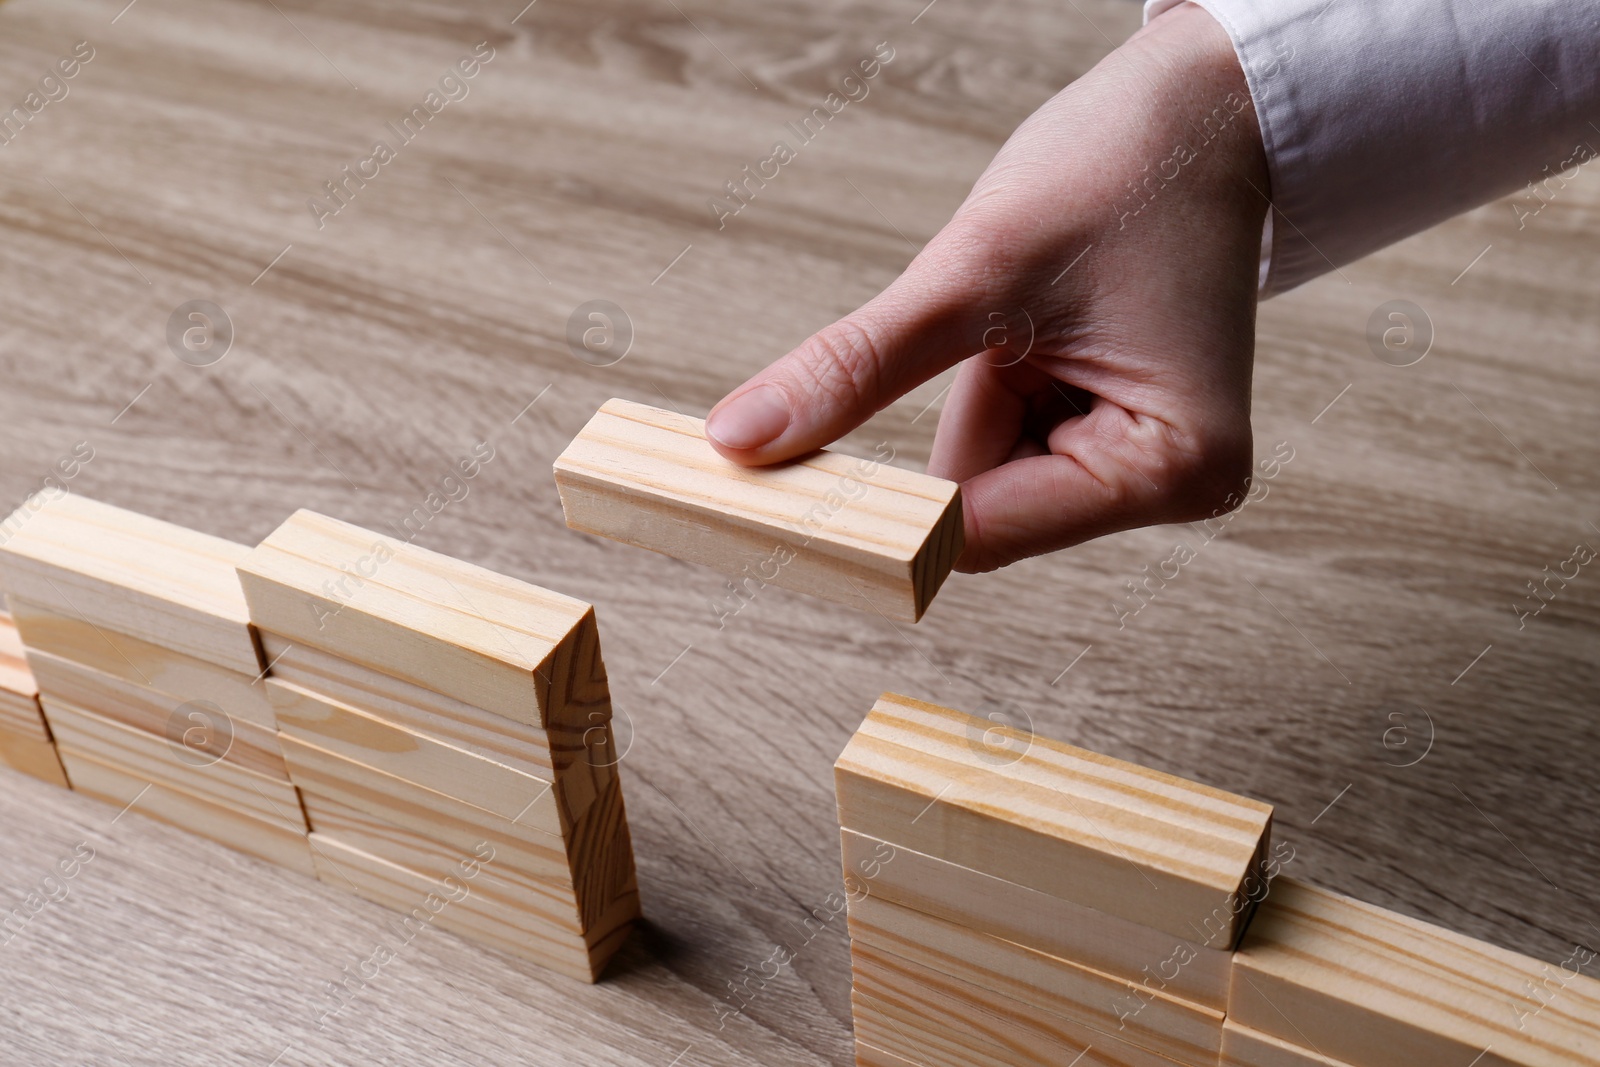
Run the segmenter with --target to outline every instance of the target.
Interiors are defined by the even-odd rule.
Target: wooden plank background
[[[564,529],[549,463],[601,402],[614,394],[702,415],[731,385],[887,283],[950,213],[1009,129],[1137,25],[1130,0],[823,0],[547,0],[480,3],[271,0],[10,0],[0,10],[0,104],[9,107],[81,39],[95,56],[0,154],[0,499],[18,502],[80,441],[94,449],[72,489],[249,543],[302,505],[371,527],[400,521],[479,440],[496,456],[422,532],[420,543],[595,602],[613,686],[647,924],[600,987],[584,988],[434,932],[404,947],[320,1030],[326,986],[371,957],[389,919],[384,910],[137,817],[12,776],[0,777],[0,877],[7,909],[37,890],[55,899],[0,934],[0,1049],[9,1063],[847,1064],[851,1060],[845,920],[802,926],[840,886],[830,763],[882,689],[1012,718],[1058,738],[1272,801],[1295,875],[1557,962],[1600,939],[1595,787],[1600,748],[1600,574],[1590,565],[1523,625],[1526,584],[1600,538],[1600,368],[1600,180],[1582,171],[1521,225],[1509,202],[1490,205],[1264,307],[1255,398],[1259,455],[1287,441],[1295,458],[1207,545],[1190,526],[1137,531],[984,577],[956,576],[915,628],[770,588],[719,630],[719,575]],[[706,203],[885,40],[893,63],[722,230]],[[483,40],[495,59],[320,230],[306,203]],[[861,455],[887,440],[908,467],[926,460],[943,381],[923,386],[843,444]],[[178,362],[165,338],[172,310],[194,298],[223,306],[237,335],[226,358],[204,369]],[[1436,336],[1425,360],[1401,369],[1375,359],[1365,334],[1372,311],[1393,298],[1423,306]],[[623,307],[635,336],[625,359],[594,368],[568,350],[568,316],[595,298]],[[1123,628],[1112,606],[1182,541],[1197,555]],[[67,881],[47,879],[76,848],[94,855]],[[795,958],[769,981],[761,966],[781,943]]]

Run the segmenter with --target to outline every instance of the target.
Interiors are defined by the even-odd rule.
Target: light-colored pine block
[[[291,779],[302,788],[310,788],[296,765],[296,757],[311,749],[340,759],[338,768],[352,787],[379,793],[410,793],[426,802],[436,802],[440,809],[461,820],[562,838],[572,825],[561,810],[549,781],[530,789],[525,786],[497,807],[510,810],[504,814],[450,793],[418,778],[398,775],[363,761],[370,747],[329,731],[287,729],[281,731],[280,740],[289,763]],[[441,778],[436,749],[411,752],[405,761],[414,768],[424,768],[424,776],[436,782]],[[280,706],[279,715],[288,719],[304,713]]]
[[[262,667],[245,603],[234,568],[249,552],[244,546],[66,492],[30,514],[0,546],[0,584],[14,597],[70,618],[80,619],[254,677]]]
[[[791,462],[760,468],[745,468],[720,456],[705,439],[703,420],[615,398],[606,402],[555,462],[555,476],[569,527],[711,567],[742,580],[749,592],[771,584],[910,621],[920,618],[965,546],[959,485],[889,465],[892,451],[867,460],[824,450]]]
[[[937,972],[861,943],[852,943],[852,1004],[857,1039],[924,1067],[1174,1067],[1174,1061],[1066,1019],[1046,1013],[976,985]]]
[[[587,603],[358,527],[304,510],[295,513],[238,565],[252,620],[260,628],[525,724],[547,728],[553,723],[589,727],[596,711],[609,718],[609,696],[593,610]]]
[[[1592,956],[1561,965],[1543,963],[1389,911],[1281,877],[1259,910],[1237,952],[1228,1015],[1235,1023],[1311,1050],[1321,1056],[1365,1067],[1413,1067],[1420,1064],[1474,1064],[1478,1067],[1588,1067],[1600,1062],[1600,982],[1579,972]]]
[[[196,765],[211,754],[169,743],[166,739],[86,710],[46,698],[42,702],[59,750],[74,752],[146,780],[174,788],[302,834],[307,831],[297,792],[288,781],[262,774],[225,759]]]
[[[1086,1026],[1108,1037],[1149,1050],[1183,1063],[1215,1063],[1221,1046],[1223,1012],[1174,999],[1062,959],[949,922],[873,896],[855,896],[849,902],[849,928],[854,946],[868,945],[896,957],[1002,995],[1028,1007]]]
[[[320,880],[402,913],[419,927],[434,926],[491,948],[512,954],[588,984],[597,981],[603,968],[630,931],[635,913],[623,911],[585,936],[564,931],[490,901],[472,890],[475,878],[453,875],[451,881],[437,880],[314,833],[311,837],[313,860]],[[478,858],[470,852],[462,857],[469,864]]]
[[[1271,806],[904,696],[887,694],[880,699],[835,764],[840,826],[1210,947],[1227,948],[1235,942],[1248,916],[1269,840]]]
[[[151,817],[241,852],[308,875],[315,875],[306,831],[259,819],[167,784],[157,783],[68,749],[61,753],[75,790],[136,814]]]
[[[184,700],[203,700],[218,705],[232,718],[271,730],[276,726],[260,673],[245,675],[75,617],[60,614],[13,597],[12,612],[23,643],[32,651],[48,653]]]
[[[222,707],[152,690],[118,677],[30,648],[29,661],[40,686],[43,699],[87,710],[175,745],[188,742],[198,756],[207,754],[281,781],[289,780],[276,732],[242,719],[235,720]]]
[[[548,774],[540,778],[371,715],[273,677],[268,681],[282,732],[362,764],[469,803],[510,821],[534,816],[531,810],[546,804],[553,809],[558,833],[570,826],[593,799],[593,792],[579,793],[584,806],[575,808],[565,782],[553,782]],[[588,786],[591,780],[586,775],[578,777],[579,786]]]
[[[921,1067],[921,1065],[874,1047],[858,1039],[856,1043],[856,1067]]]
[[[1241,1025],[1230,1019],[1224,1021],[1221,1067],[1354,1067]]]
[[[30,734],[17,733],[7,729],[0,729],[0,763],[12,769],[54,785],[68,787],[69,783],[64,773],[55,745],[48,739],[41,739]]]
[[[632,849],[620,784],[614,782],[562,839],[507,822],[474,807],[379,772],[360,773],[348,759],[285,736],[285,751],[314,827],[320,825],[365,851],[425,871],[428,865],[414,857],[442,848],[460,855],[486,842],[496,850],[496,875],[547,888],[553,899],[565,899],[568,886],[585,931],[630,898],[638,906]]]
[[[462,850],[345,805],[334,799],[303,791],[302,795],[312,831],[369,854],[437,879],[451,873],[463,854]],[[497,869],[498,877],[485,873],[481,878],[505,901],[542,918],[553,926],[582,933],[582,920],[571,877],[535,879],[501,863]],[[492,850],[498,859],[501,851],[484,839],[476,847]]]
[[[1207,948],[1188,940],[967,868],[845,829],[840,831],[846,883],[881,898],[978,931],[1021,944],[1130,981],[1155,992],[1219,1010],[1225,1008],[1231,971],[1231,952]]]
[[[23,645],[10,614],[0,610],[0,731],[48,742],[50,737],[38,699],[38,687],[27,664]]]
[[[262,644],[272,666],[272,677],[310,693],[532,777],[559,782],[570,810],[581,811],[615,776],[609,713],[592,712],[593,721],[584,727],[558,725],[548,730],[511,720],[263,631]]]

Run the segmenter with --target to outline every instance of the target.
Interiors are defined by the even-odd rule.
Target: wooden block
[[[238,566],[252,620],[261,628],[519,722],[548,729],[552,723],[588,727],[596,711],[609,718],[609,696],[593,610],[588,604],[392,538],[303,510],[290,517]]]
[[[204,700],[222,707],[231,718],[271,729],[277,728],[260,674],[247,675],[93,624],[82,619],[59,614],[15,598],[11,606],[22,641],[32,651],[48,653],[183,700]]]
[[[157,783],[68,749],[61,753],[75,790],[113,805],[139,815],[151,817],[249,855],[309,875],[315,875],[306,831],[287,826],[281,821],[266,821],[169,785]]]
[[[1227,948],[1238,940],[1257,892],[1270,831],[1271,806],[906,697],[888,694],[880,699],[835,764],[840,826],[1210,947]]]
[[[1144,1048],[1182,1063],[1215,1063],[1221,1047],[1223,1012],[1174,999],[1077,964],[872,896],[852,896],[849,903],[849,928],[854,946],[867,945],[933,971],[1000,994],[1020,1004],[1087,1027],[1113,1039]]]
[[[50,737],[38,699],[38,687],[27,664],[23,645],[10,614],[0,610],[0,730],[41,741],[49,741]]]
[[[1600,982],[1579,973],[1592,953],[1562,965],[1543,963],[1431,925],[1282,877],[1261,907],[1237,952],[1228,1015],[1235,1023],[1332,1059],[1366,1067],[1409,1067],[1420,1064],[1474,1064],[1479,1067],[1589,1067],[1600,1062]]]
[[[869,1045],[858,1039],[856,1043],[856,1067],[919,1067],[918,1064]]]
[[[59,749],[81,755],[122,770],[137,777],[183,791],[250,816],[304,834],[307,828],[297,793],[289,782],[262,774],[225,759],[197,766],[208,754],[168,742],[165,738],[137,729],[82,708],[55,701],[47,696],[42,701]]]
[[[0,763],[12,769],[57,786],[68,787],[69,783],[64,773],[55,745],[48,739],[41,739],[30,734],[14,732],[8,729],[0,729]]]
[[[570,804],[580,810],[615,777],[609,716],[592,711],[593,721],[585,727],[558,725],[548,730],[511,720],[263,631],[262,644],[274,677],[341,704],[534,777],[560,781]]]
[[[1175,998],[1219,1010],[1225,1008],[1231,969],[1231,952],[1215,949],[964,867],[845,829],[840,834],[847,885],[857,885],[873,896],[1127,980]]]
[[[338,760],[337,770],[350,786],[370,793],[407,795],[416,803],[428,804],[460,821],[496,827],[505,832],[540,833],[562,839],[574,823],[564,815],[548,782],[541,782],[537,788],[517,793],[497,807],[510,810],[508,815],[435,788],[422,781],[394,774],[356,758],[368,754],[369,747],[328,732],[319,733],[312,730],[284,730],[279,737],[288,762],[291,780],[302,788],[312,788],[310,778],[303,776],[297,761],[317,760],[329,755]],[[428,767],[432,751],[407,758],[413,766]],[[291,718],[300,713],[280,707],[280,715]],[[440,776],[436,769],[428,777],[438,780]]]
[[[996,993],[856,942],[851,947],[853,980],[852,1003],[857,1039],[925,1067],[1174,1067],[1174,1061],[1066,1019],[1043,1012]]]
[[[25,520],[0,547],[0,582],[11,596],[58,614],[121,633],[251,676],[263,669],[235,567],[249,552],[244,546],[68,493],[47,502]]]
[[[156,691],[47,653],[30,649],[28,656],[45,700],[81,708],[175,745],[190,744],[198,758],[209,755],[285,782],[289,780],[276,731],[233,717],[219,706]]]
[[[557,834],[569,827],[593,799],[593,792],[579,792],[582,808],[573,807],[571,792],[547,774],[540,778],[376,717],[274,677],[268,681],[282,732],[377,770],[445,794],[512,821],[532,815],[531,810],[545,804],[553,809]],[[581,774],[577,780],[584,787],[592,780]]]
[[[1224,1021],[1221,1067],[1353,1067],[1340,1061],[1331,1059],[1241,1025],[1230,1019]]]
[[[463,855],[493,855],[497,860],[502,852],[484,839],[469,853],[345,805],[334,799],[303,791],[302,796],[312,831],[368,854],[436,879],[451,873]],[[534,878],[502,864],[500,881],[506,888],[500,895],[559,928],[582,933],[582,923],[574,887],[564,868],[560,877]]]
[[[437,880],[314,833],[310,837],[318,879],[405,914],[418,928],[433,925],[494,949],[507,952],[583,982],[597,981],[603,968],[630,931],[634,914],[621,914],[608,926],[598,927],[587,936],[570,933],[494,903],[473,891],[474,878],[456,875],[453,883]]]
[[[585,931],[616,909],[618,901],[632,897],[637,908],[637,887],[620,781],[613,784],[574,825],[565,840],[492,816],[477,808],[378,772],[352,773],[353,762],[286,735],[283,742],[293,775],[300,786],[308,814],[366,851],[425,870],[426,863],[404,863],[409,854],[395,849],[427,852],[435,845],[459,854],[473,851],[485,842],[494,847],[496,872],[557,890],[570,886]],[[381,846],[375,839],[386,837],[392,842]],[[365,826],[352,813],[368,817]]]
[[[703,420],[615,398],[606,402],[555,462],[555,477],[569,527],[711,567],[760,586],[771,584],[913,622],[920,618],[965,546],[959,485],[889,465],[887,458],[862,459],[824,450],[791,462],[758,468],[745,468],[722,457],[705,441]]]

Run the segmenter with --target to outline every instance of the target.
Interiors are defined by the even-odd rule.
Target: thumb
[[[710,413],[706,426],[709,441],[722,455],[747,466],[772,463],[813,451],[848,433],[905,393],[982,348],[982,328],[974,329],[970,283],[964,283],[959,272],[921,268],[926,251],[895,283],[863,307],[828,326],[729,394]]]

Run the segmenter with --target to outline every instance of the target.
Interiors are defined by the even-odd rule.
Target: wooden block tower
[[[60,761],[73,788],[122,807],[138,802],[138,810],[252,855],[309,873],[312,869],[307,825],[278,741],[275,717],[263,683],[259,647],[234,567],[250,551],[244,546],[68,493],[20,515],[0,552],[0,576]]]
[[[291,778],[301,791],[311,826],[312,855],[318,878],[389,906],[411,911],[423,899],[448,901],[430,921],[585,981],[594,981],[639,914],[632,855],[610,727],[610,700],[593,608],[586,603],[310,512],[300,510],[239,563],[238,573],[272,673],[266,682],[280,727]]]
[[[24,649],[9,612],[0,611],[0,762],[13,769],[63,788],[68,784],[39,701],[37,683],[26,661]]]
[[[858,1065],[873,1067],[1407,1067],[1424,1064],[1494,1067],[1573,1067],[1600,1062],[1600,982],[1582,973],[1596,955],[1580,945],[1562,966],[1549,965],[1276,875],[1294,852],[1269,846],[1271,810],[1267,805],[905,697],[883,696],[835,764],[850,930]]]

